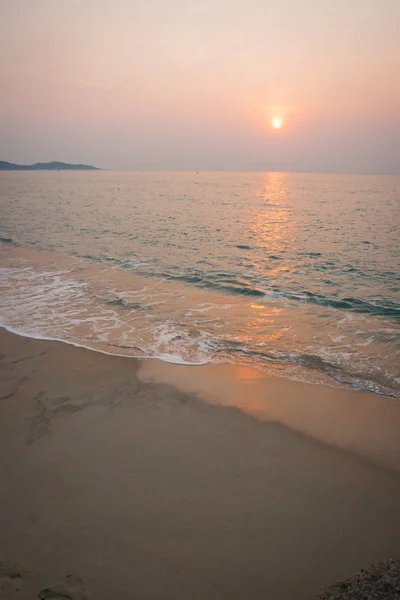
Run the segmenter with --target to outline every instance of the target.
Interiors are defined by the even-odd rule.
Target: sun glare
[[[273,128],[275,129],[279,129],[282,127],[283,123],[282,119],[278,118],[273,118],[271,123]]]

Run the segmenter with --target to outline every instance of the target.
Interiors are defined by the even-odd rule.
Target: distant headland
[[[71,164],[60,162],[55,161],[46,163],[35,163],[31,165],[21,165],[4,161],[0,161],[0,170],[16,170],[20,171],[43,170],[100,170],[99,168],[90,165],[80,164]]]

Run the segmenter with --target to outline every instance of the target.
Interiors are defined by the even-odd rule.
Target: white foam
[[[146,359],[146,360],[150,359],[161,360],[161,361],[184,366],[203,366],[211,362],[207,360],[196,362],[186,361],[177,355],[170,354],[148,355],[129,355],[110,352],[61,338],[52,337],[34,334],[25,332],[6,325],[5,325],[0,318],[0,327],[13,334],[21,337],[43,341],[56,342],[65,344],[110,356],[116,356],[122,358]]]
[[[203,344],[204,335],[197,331],[197,336],[193,338],[170,320],[170,311],[165,315],[157,311],[147,314],[122,313],[116,308],[104,305],[104,301],[89,284],[72,280],[70,271],[56,271],[41,270],[31,267],[22,268],[9,267],[1,270],[0,276],[4,285],[4,291],[1,303],[3,315],[2,326],[13,333],[34,339],[61,342],[110,355],[127,357],[127,353],[103,350],[103,344],[111,345],[117,350],[127,345],[130,349],[139,351],[128,354],[134,358],[152,358],[175,364],[196,366],[206,364],[209,360]],[[117,294],[118,298],[140,297],[152,306],[164,303],[159,297],[158,290],[149,285],[128,293]],[[164,289],[162,295],[170,296],[169,289]],[[168,322],[159,322],[168,317]]]
[[[134,275],[113,277],[108,269],[105,277],[97,277],[97,272],[82,267],[77,275],[75,271],[23,266],[0,269],[0,281],[4,290],[0,299],[0,310],[4,317],[1,326],[12,333],[34,339],[64,343],[106,355],[140,359],[156,359],[176,365],[199,366],[212,362],[235,362],[261,365],[263,370],[268,370],[269,357],[276,358],[274,372],[280,369],[291,378],[293,373],[304,372],[305,379],[313,381],[318,378],[317,370],[306,370],[299,364],[299,357],[309,352],[324,359],[339,369],[351,363],[357,371],[368,375],[371,363],[366,349],[364,357],[362,348],[369,346],[369,323],[363,316],[337,311],[335,318],[329,319],[324,314],[324,332],[318,325],[323,322],[311,321],[313,338],[304,339],[301,331],[303,315],[297,306],[296,318],[300,316],[299,324],[293,321],[293,314],[284,310],[287,305],[292,312],[293,302],[272,291],[262,298],[226,302],[224,295],[220,305],[213,295],[169,284],[162,280],[136,280]],[[145,311],[128,310],[109,302],[116,299],[128,303],[134,302],[150,308]],[[268,357],[258,359],[256,350],[261,347],[268,349]],[[305,311],[307,318],[319,310],[313,306]],[[387,326],[381,331],[394,332],[398,331]]]

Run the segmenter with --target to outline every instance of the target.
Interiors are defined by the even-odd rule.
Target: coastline
[[[295,383],[239,367],[216,365],[185,367],[147,360],[115,357],[56,342],[32,340],[0,330],[2,381],[0,407],[1,481],[0,510],[0,589],[3,597],[21,600],[34,597],[47,587],[71,589],[71,597],[106,600],[112,597],[225,599],[236,598],[312,599],[324,588],[370,564],[397,554],[400,546],[400,490],[398,429],[400,406],[396,400],[353,390]]]

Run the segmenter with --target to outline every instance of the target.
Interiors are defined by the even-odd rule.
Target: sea
[[[57,340],[114,355],[147,358],[182,364],[231,363],[250,367],[288,379],[335,386],[349,386],[400,399],[400,176],[352,175],[264,172],[39,171],[0,173],[0,315],[3,328],[27,337]]]

